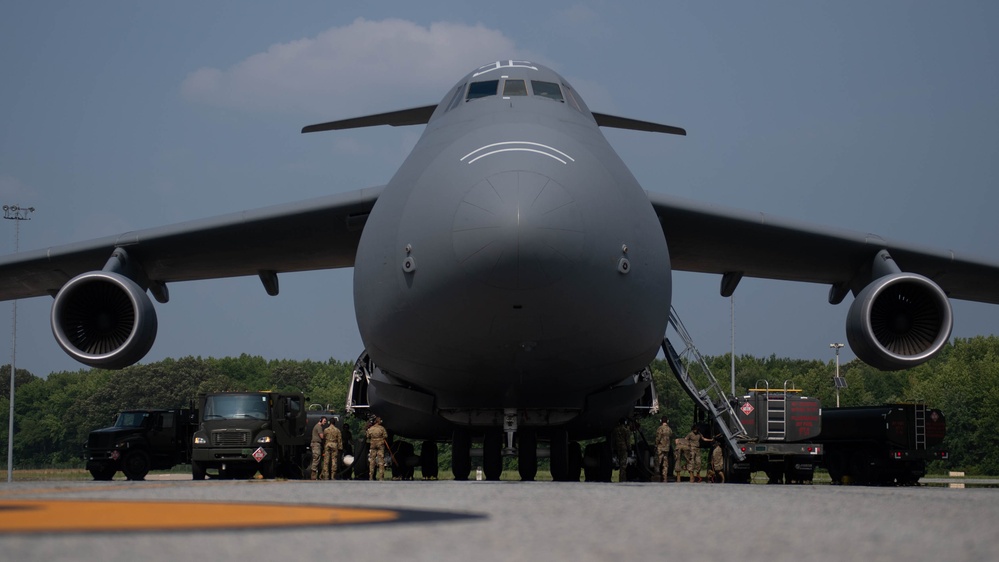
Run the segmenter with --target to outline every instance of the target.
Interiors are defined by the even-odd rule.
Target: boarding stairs
[[[725,445],[736,459],[740,461],[745,460],[745,455],[737,441],[746,438],[747,432],[739,419],[732,402],[714,376],[703,357],[694,346],[692,339],[680,320],[674,308],[670,307],[669,326],[676,333],[683,346],[679,354],[669,338],[669,329],[663,339],[662,346],[668,364],[682,387],[700,408],[706,411],[723,434]],[[698,367],[695,374],[687,367],[694,365]]]

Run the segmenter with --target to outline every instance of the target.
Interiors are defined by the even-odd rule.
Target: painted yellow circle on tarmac
[[[400,517],[399,512],[391,510],[341,507],[270,504],[136,501],[132,502],[110,501],[40,500],[0,500],[0,533],[34,533],[205,530],[343,525],[394,522]]]

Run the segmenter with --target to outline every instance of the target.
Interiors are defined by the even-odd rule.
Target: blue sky
[[[306,124],[434,103],[467,71],[498,58],[525,58],[551,66],[569,79],[593,110],[686,127],[688,138],[610,130],[604,133],[646,189],[865,232],[999,261],[999,188],[999,4],[992,2],[617,2],[539,3],[362,2],[38,2],[4,2],[0,19],[0,200],[37,208],[31,221],[20,223],[20,249],[27,250],[386,183],[421,133],[421,127],[368,129],[306,136],[298,132]],[[350,269],[283,275],[279,297],[267,297],[256,278],[172,284],[170,304],[158,305],[159,336],[145,362],[170,357],[257,354],[270,358],[354,360],[362,348],[354,320]],[[736,354],[832,359],[829,343],[843,341],[847,304],[829,306],[826,286],[744,279],[735,295]],[[702,353],[723,354],[731,348],[730,301],[718,296],[718,277],[675,273],[674,304]],[[18,301],[17,365],[38,374],[82,368],[56,346],[48,322],[50,298]],[[955,336],[967,337],[999,331],[997,306],[955,301]],[[4,220],[0,254],[14,251],[14,224]],[[10,342],[11,322],[0,320],[0,342]]]

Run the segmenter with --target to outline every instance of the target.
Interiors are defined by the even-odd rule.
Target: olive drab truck
[[[130,480],[143,480],[150,470],[166,470],[176,465],[190,463],[192,436],[197,426],[197,410],[184,409],[140,409],[126,410],[118,413],[112,426],[91,431],[88,437],[85,454],[86,467],[95,480],[108,481],[120,470]]]
[[[279,476],[294,479],[303,478],[310,458],[306,398],[300,393],[258,392],[222,392],[199,395],[200,424],[193,436],[191,458],[193,480],[202,480],[206,477],[241,479],[252,478],[258,471],[263,478],[273,479]]]

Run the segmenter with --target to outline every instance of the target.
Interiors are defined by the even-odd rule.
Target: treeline
[[[23,370],[16,371],[14,468],[82,466],[82,450],[90,430],[109,425],[115,413],[123,409],[185,407],[202,392],[241,390],[301,391],[314,403],[332,406],[342,412],[354,363],[332,359],[325,362],[263,359],[245,354],[237,358],[185,358],[135,366],[118,371],[95,369],[53,373],[43,379]],[[902,401],[921,401],[944,412],[948,428],[945,446],[952,456],[941,468],[964,470],[970,474],[999,474],[999,336],[955,340],[938,358],[911,370],[885,373],[857,361],[840,364],[840,373],[849,385],[838,393],[841,406],[868,405]],[[824,408],[835,407],[834,362],[741,355],[735,361],[737,393],[766,384],[783,389],[785,382],[821,400]],[[694,404],[677,383],[664,360],[658,360],[651,366],[662,413],[669,415],[675,431],[685,431],[694,420]],[[10,366],[0,366],[0,450],[7,449]],[[727,392],[730,387],[731,357],[727,355],[705,358],[711,370]],[[658,422],[658,416],[641,421],[650,439]]]
[[[245,354],[236,358],[211,358],[189,357],[133,366],[120,370],[85,369],[75,372],[56,372],[43,379],[23,370],[16,370],[14,459],[16,468],[60,467],[83,466],[82,455],[90,430],[111,425],[115,414],[126,409],[190,407],[199,393],[223,391],[250,391],[269,390],[305,393],[311,403],[334,406],[342,412],[354,363],[332,359],[325,362],[281,360],[269,360]],[[3,451],[7,448],[10,364],[0,367],[0,409],[4,413],[0,428]]]

